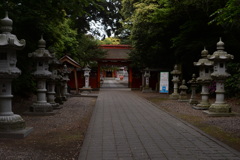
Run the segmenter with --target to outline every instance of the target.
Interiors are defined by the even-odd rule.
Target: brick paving
[[[79,156],[79,160],[198,160],[210,160],[214,159],[219,160],[240,160],[240,153],[230,148],[224,144],[212,138],[189,124],[179,120],[158,108],[146,100],[139,97],[128,89],[106,89],[108,88],[100,90],[94,111],[84,143]]]

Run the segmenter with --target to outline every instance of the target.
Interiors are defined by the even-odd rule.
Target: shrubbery
[[[225,84],[226,96],[231,97],[239,97],[240,95],[240,63],[229,63],[227,68],[229,69],[226,71],[232,75],[227,79]]]

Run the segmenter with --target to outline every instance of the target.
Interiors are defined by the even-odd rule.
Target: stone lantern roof
[[[192,76],[192,79],[187,82],[192,85],[197,85],[198,83],[196,79],[196,75],[194,73]]]
[[[5,18],[1,19],[0,21],[0,25],[1,25],[0,29],[2,32],[2,34],[0,34],[0,48],[11,48],[16,50],[20,50],[24,48],[26,44],[25,40],[23,40],[23,39],[19,41],[16,36],[17,35],[11,34],[13,21],[12,20],[8,18],[8,12],[6,12],[6,14]]]
[[[70,70],[69,72],[68,68],[66,64],[63,66],[62,73],[62,80],[65,81],[69,81],[70,80],[68,76],[69,73],[70,75]]]
[[[224,50],[224,41],[223,43],[220,37],[220,41],[217,44],[217,51],[214,52],[213,55],[209,55],[208,58],[209,59],[214,61],[215,63],[216,67],[215,71],[211,74],[211,77],[215,79],[219,79],[221,80],[225,79],[230,76],[230,74],[226,72],[226,69],[225,62],[229,61],[235,58],[234,57],[234,56],[230,54],[229,54],[225,51]],[[224,70],[221,69],[221,71],[217,66],[218,64],[222,63],[222,67],[220,67],[220,68],[224,68]]]
[[[145,73],[144,72],[144,77],[150,77],[150,71],[148,67],[144,69]]]
[[[180,85],[179,89],[182,90],[187,90],[189,88],[184,84],[186,84],[185,80],[182,80],[182,85]]]
[[[214,63],[215,62],[211,61],[207,58],[208,56],[208,50],[207,52],[206,48],[204,48],[201,53],[201,57],[203,57],[199,59],[198,62],[194,62],[194,64],[193,62],[194,66],[200,67],[200,75],[199,76],[197,79],[197,82],[200,83],[211,83],[209,82],[213,80],[212,79],[210,75],[211,74],[207,74],[205,69],[209,69],[208,70],[213,67]],[[202,71],[204,74],[201,73]]]
[[[204,49],[201,53],[202,58],[201,59],[200,58],[198,62],[194,62],[194,66],[198,66],[211,67],[214,65],[214,62],[209,60],[208,57],[208,52],[204,47]]]
[[[57,68],[61,66],[63,64],[56,58],[54,53],[51,53],[52,58],[49,63],[51,67],[52,65],[53,68]]]
[[[217,61],[226,61],[234,59],[234,56],[230,54],[229,54],[225,51],[224,50],[224,41],[223,43],[220,37],[220,40],[217,44],[217,51],[214,52],[213,55],[209,55],[206,57],[210,60]]]
[[[39,60],[42,59],[47,59],[45,60],[51,59],[53,58],[52,54],[46,49],[45,50],[46,45],[46,41],[44,40],[42,36],[41,37],[41,38],[38,43],[38,47],[39,47],[36,51],[28,54],[29,57],[35,58]]]
[[[44,40],[42,36],[38,43],[38,47],[40,47],[35,51],[33,52],[28,54],[28,57],[33,58],[37,63],[36,62],[37,67],[36,71],[33,73],[32,73],[36,78],[40,78],[44,79],[49,78],[52,74],[49,70],[48,72],[49,65],[48,63],[50,59],[53,59],[53,57],[51,53],[46,49],[45,50],[46,45],[46,41]]]
[[[49,69],[52,73],[52,75],[50,77],[50,82],[51,80],[53,81],[61,79],[61,75],[59,73],[58,75],[58,70],[62,64],[56,57],[53,49],[50,49],[49,51],[52,57],[49,61]]]
[[[182,73],[178,70],[177,65],[175,65],[174,68],[173,72],[172,70],[171,73],[173,75],[180,75]]]
[[[91,68],[90,70],[89,65],[86,65],[85,68],[82,69],[85,71],[91,71]]]

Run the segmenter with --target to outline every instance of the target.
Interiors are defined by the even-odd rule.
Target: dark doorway
[[[112,71],[106,71],[106,77],[112,77]]]

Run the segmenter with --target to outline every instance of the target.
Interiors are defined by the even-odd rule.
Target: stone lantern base
[[[55,100],[55,102],[61,105],[64,104],[63,99],[62,101],[62,97],[56,97]]]
[[[215,103],[210,106],[208,111],[204,111],[204,113],[208,114],[210,116],[220,116],[218,117],[224,116],[222,117],[226,116],[224,117],[230,116],[234,116],[235,114],[231,112],[231,107],[227,104],[225,103],[221,104]]]
[[[143,93],[150,93],[154,91],[149,87],[143,87],[142,92]]]
[[[195,98],[190,98],[189,103],[190,104],[194,106],[194,107],[198,104],[199,104],[198,100],[194,99]]]
[[[35,104],[34,102],[30,108],[29,112],[24,113],[26,114],[31,115],[52,115],[56,113],[54,112],[53,111],[53,106],[49,103],[42,103],[36,102]]]
[[[61,100],[64,102],[67,101],[67,96],[65,95],[63,96],[61,96]]]
[[[6,116],[0,116],[0,137],[3,138],[23,138],[27,136],[28,134],[32,132],[33,128],[31,127],[26,128],[25,126],[25,122],[20,115],[12,114],[14,115]]]
[[[194,109],[201,110],[208,110],[211,104],[208,102],[201,102],[195,106],[193,106]]]
[[[169,97],[169,99],[174,100],[178,100],[179,98],[179,94],[177,93],[172,93]]]
[[[92,92],[92,88],[90,87],[82,87],[84,88],[79,88],[80,94],[88,94]]]
[[[63,108],[58,104],[60,103],[57,103],[53,100],[55,100],[55,93],[52,93],[50,92],[48,93],[47,102],[51,104],[53,109],[58,109]]]
[[[185,91],[184,93],[180,93],[178,99],[178,101],[183,102],[188,102],[189,100],[187,95]]]
[[[57,103],[53,102],[54,103],[49,103],[51,104],[53,109],[61,109],[63,107],[61,106]]]

